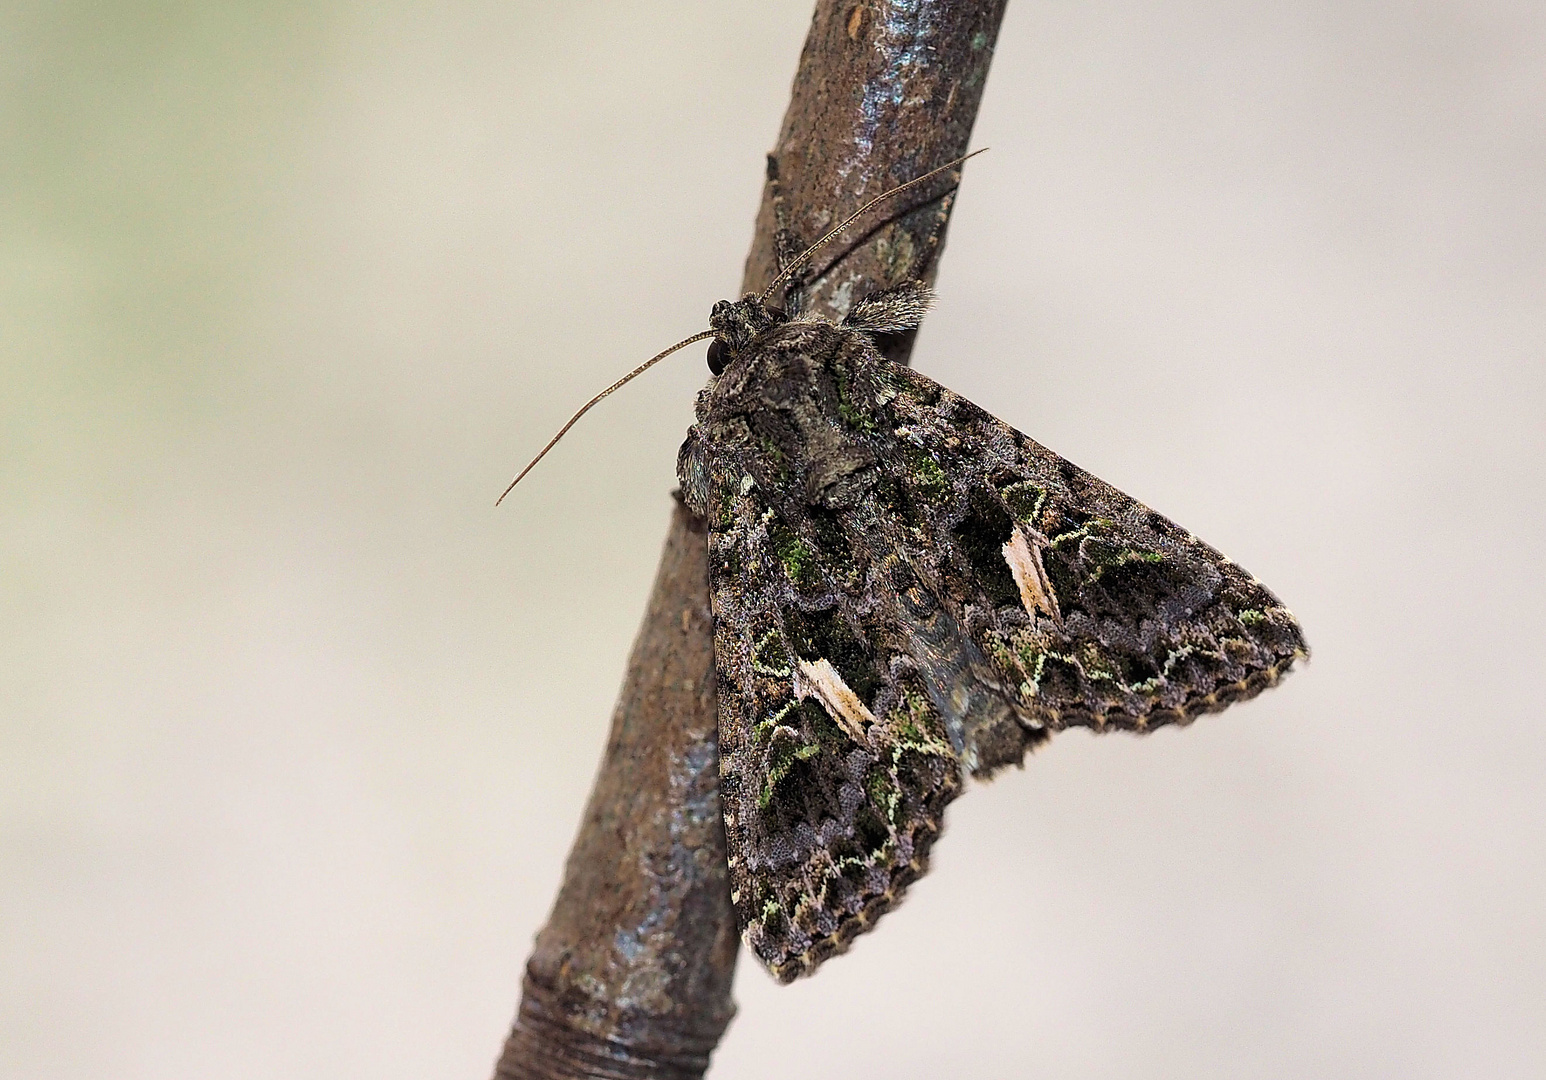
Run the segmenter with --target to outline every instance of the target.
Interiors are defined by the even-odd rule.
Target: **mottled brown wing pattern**
[[[894,470],[908,499],[903,514],[923,519],[932,542],[922,560],[932,567],[942,595],[957,603],[967,636],[986,656],[1021,708],[1055,730],[1071,725],[1141,731],[1190,718],[1255,695],[1278,680],[1307,650],[1297,621],[1268,589],[1237,565],[1175,524],[919,373],[892,365],[889,371],[898,393],[883,409],[898,452]],[[975,765],[980,772],[1009,762],[986,759]]]
[[[797,978],[846,946],[896,902],[905,886],[926,870],[929,847],[941,828],[944,806],[961,788],[958,758],[916,672],[896,670],[888,694],[875,694],[878,657],[863,654],[864,626],[848,626],[849,612],[837,605],[820,606],[820,586],[832,587],[825,570],[792,554],[793,535],[754,487],[733,474],[717,476],[709,543],[719,690],[721,790],[730,859],[732,894],[745,941],[781,982]],[[850,679],[832,674],[835,656]]]
[[[781,981],[809,972],[875,922],[925,868],[929,847],[966,770],[982,776],[1021,759],[1050,732],[1071,724],[1145,731],[1250,696],[1276,681],[1305,650],[1294,618],[1256,580],[1181,529],[927,378],[884,360],[864,333],[819,322],[794,322],[760,332],[703,394],[678,467],[686,500],[708,519],[720,697],[722,785],[735,902],[747,943]]]

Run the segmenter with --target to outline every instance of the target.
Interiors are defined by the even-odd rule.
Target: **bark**
[[[712,634],[704,527],[679,505],[674,510],[661,564],[613,720],[611,735],[552,913],[528,961],[518,1016],[495,1072],[497,1079],[699,1078],[734,1012],[730,991],[739,941],[729,895],[719,799]],[[743,280],[746,291],[764,288],[784,259],[876,195],[965,153],[1006,0],[818,0],[777,145],[768,160],[768,179]],[[787,300],[805,309],[836,316],[868,292],[914,277],[933,278],[953,197],[949,176],[884,207],[815,259]],[[905,364],[912,342],[911,334],[883,343],[888,355]]]

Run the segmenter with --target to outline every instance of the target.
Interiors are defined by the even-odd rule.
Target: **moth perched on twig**
[[[963,157],[874,199],[787,265],[764,293],[715,304],[708,329],[656,356],[588,403],[511,484],[512,488],[586,410],[628,380],[683,346],[708,338],[711,373],[677,462],[682,500],[707,522],[719,703],[720,779],[732,892],[744,940],[780,982],[807,974],[871,926],[927,868],[928,852],[967,773],[985,778],[1067,726],[1144,731],[1248,699],[1278,681],[1307,650],[1299,625],[1269,589],[1189,533],[933,381],[880,355],[872,335],[917,327],[932,298],[922,282],[909,281],[855,303],[841,322],[784,313],[766,303],[776,286],[873,206],[963,163]]]

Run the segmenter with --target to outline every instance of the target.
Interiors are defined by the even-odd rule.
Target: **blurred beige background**
[[[664,534],[676,450],[705,371],[700,348],[673,360],[594,413],[499,512],[490,505],[506,479],[588,394],[703,320],[738,283],[762,176],[809,16],[809,3],[85,4],[12,0],[0,19],[0,1076],[484,1078],[514,1010],[521,966],[553,896]],[[880,929],[812,981],[781,990],[745,958],[715,1077],[1538,1077],[1546,1074],[1546,725],[1541,698],[1546,396],[1546,8],[1536,0],[1013,2],[974,142],[994,149],[969,168],[917,366],[1212,541],[1272,585],[1304,620],[1316,660],[1259,702],[1144,740],[1067,734],[1011,776],[956,803],[933,873]]]

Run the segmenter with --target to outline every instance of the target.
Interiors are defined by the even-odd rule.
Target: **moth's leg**
[[[782,272],[803,250],[803,245],[788,223],[786,199],[782,188],[779,164],[776,155],[769,153],[767,157],[767,179],[769,184],[775,225],[773,239],[778,272]]]
[[[798,234],[788,223],[787,206],[781,183],[778,158],[770,152],[767,156],[767,178],[770,189],[774,220],[773,244],[776,262],[780,273],[804,251],[806,245]],[[785,287],[784,308],[791,317],[797,316],[803,307],[806,282],[804,274],[796,273]]]
[[[924,280],[938,258],[960,180],[960,174],[958,170],[955,174],[955,182],[939,201],[935,209],[934,222],[928,238],[916,255],[907,275],[909,279]]]

